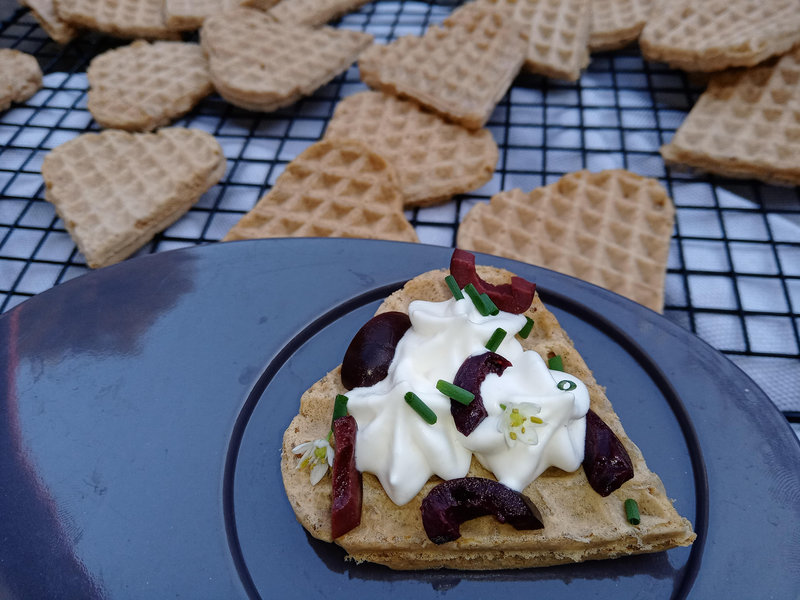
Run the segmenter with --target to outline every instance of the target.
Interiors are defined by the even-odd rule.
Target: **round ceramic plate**
[[[720,353],[655,313],[589,284],[523,263],[479,255],[478,262],[507,268],[533,281],[607,391],[630,437],[640,446],[650,467],[660,475],[679,512],[693,521],[698,537],[693,546],[650,555],[540,569],[481,572],[395,572],[380,566],[347,562],[341,548],[311,539],[295,519],[280,482],[279,454],[283,430],[297,411],[301,393],[339,363],[350,338],[386,296],[418,273],[448,266],[451,248],[359,240],[263,240],[212,245],[141,257],[84,276],[30,299],[1,317],[4,396],[0,408],[0,596],[14,598],[351,598],[362,595],[471,598],[528,594],[550,598],[657,598],[790,597],[800,586],[800,445],[782,416],[748,378]]]

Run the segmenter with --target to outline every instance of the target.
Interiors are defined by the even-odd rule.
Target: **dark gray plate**
[[[313,541],[295,521],[280,480],[279,451],[282,432],[297,410],[300,393],[338,363],[350,339],[386,295],[420,272],[447,266],[451,249],[419,245],[347,240],[268,240],[220,244],[147,256],[89,274],[31,299],[1,317],[4,398],[0,410],[0,598],[247,598],[352,598],[357,594],[467,598],[529,594],[548,598],[797,597],[800,586],[800,445],[780,413],[738,368],[703,342],[649,310],[583,282],[528,265],[481,255],[478,262],[506,267],[534,281],[607,391],[628,432],[663,481],[678,510],[693,522],[699,537],[692,548],[645,556],[534,570],[485,572],[394,572],[383,567],[348,563],[339,547]]]

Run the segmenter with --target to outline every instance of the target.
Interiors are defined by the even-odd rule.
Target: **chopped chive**
[[[444,278],[448,287],[456,300],[461,300],[464,296],[455,279],[451,274]]]
[[[640,522],[640,514],[638,505],[635,499],[629,498],[625,500],[624,505],[626,516],[628,522],[634,525],[638,525]]]
[[[577,385],[573,381],[567,380],[562,380],[557,383],[557,388],[562,391],[570,391],[576,389]]]
[[[507,407],[505,404],[501,403],[499,405],[502,410],[504,411],[508,408]]]
[[[347,407],[348,397],[341,394],[337,394],[334,404],[332,420],[335,420],[340,417],[348,415]]]
[[[479,297],[483,303],[485,312],[483,316],[489,315],[493,316],[499,314],[499,309],[491,299],[486,293],[481,293]]]
[[[526,323],[523,327],[518,333],[521,339],[525,339],[529,336],[532,330],[534,323],[534,321],[528,317],[526,317]]]
[[[462,404],[467,405],[471,403],[475,398],[474,394],[462,388],[444,380],[441,379],[436,382],[436,388],[444,395]]]
[[[435,424],[437,420],[436,414],[415,394],[412,392],[407,392],[404,397],[407,404],[420,415],[421,418],[431,425]]]
[[[548,360],[548,365],[549,369],[553,370],[564,371],[563,365],[563,361],[561,355],[555,355]]]
[[[474,285],[470,283],[465,286],[463,291],[467,294],[472,301],[474,305],[479,312],[483,316],[487,316],[486,308],[480,295]]]
[[[505,337],[507,333],[503,328],[497,328],[493,333],[488,341],[485,346],[490,352],[495,352]]]

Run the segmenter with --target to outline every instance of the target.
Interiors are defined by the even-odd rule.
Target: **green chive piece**
[[[451,274],[444,278],[448,287],[456,300],[461,300],[464,296],[455,279]]]
[[[479,297],[483,303],[485,312],[483,316],[488,315],[494,316],[499,314],[499,309],[494,303],[491,299],[486,293],[482,293]]]
[[[490,352],[495,352],[505,337],[507,333],[503,328],[497,328],[493,333],[488,341],[485,346]]]
[[[474,305],[482,316],[487,316],[486,308],[480,295],[474,285],[470,283],[464,287],[464,291],[469,297],[472,301]]]
[[[333,423],[336,419],[347,415],[348,413],[347,407],[348,397],[338,393],[335,399],[331,423],[331,427],[333,427]]]
[[[563,361],[561,355],[555,355],[548,360],[548,365],[549,369],[553,370],[564,371],[563,365]]]
[[[534,325],[534,321],[528,317],[526,317],[526,323],[523,327],[518,333],[521,339],[526,339],[530,334]]]
[[[576,389],[577,385],[573,381],[567,380],[562,380],[557,383],[557,388],[562,391],[570,391]]]
[[[475,398],[474,394],[462,388],[444,380],[441,379],[436,382],[436,388],[444,395],[464,405],[470,404]]]
[[[638,525],[640,522],[640,514],[638,505],[635,499],[629,498],[625,500],[624,505],[626,516],[628,522],[634,525]]]
[[[437,420],[436,414],[415,394],[412,392],[407,392],[404,397],[405,400],[408,405],[419,414],[422,419],[431,425],[435,424]]]

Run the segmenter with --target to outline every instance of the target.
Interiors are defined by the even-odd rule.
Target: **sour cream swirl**
[[[371,387],[354,388],[348,392],[348,410],[357,421],[356,464],[358,471],[374,473],[395,505],[402,505],[414,498],[432,475],[450,479],[467,476],[472,455],[503,484],[519,492],[551,465],[570,472],[576,470],[584,459],[585,415],[589,407],[589,393],[580,379],[563,372],[550,370],[540,354],[525,350],[515,336],[526,324],[525,316],[503,312],[493,316],[482,316],[469,299],[440,302],[414,301],[409,306],[410,327],[398,344],[386,378]],[[485,345],[498,326],[508,333],[495,351],[513,363],[501,376],[489,373],[481,387],[481,394],[488,416],[468,437],[458,432],[450,412],[450,399],[435,389],[439,378],[451,383],[466,357],[487,352]],[[420,397],[437,416],[437,422],[430,426],[403,399],[410,390]],[[560,390],[558,384],[565,381],[574,383],[574,389]]]

